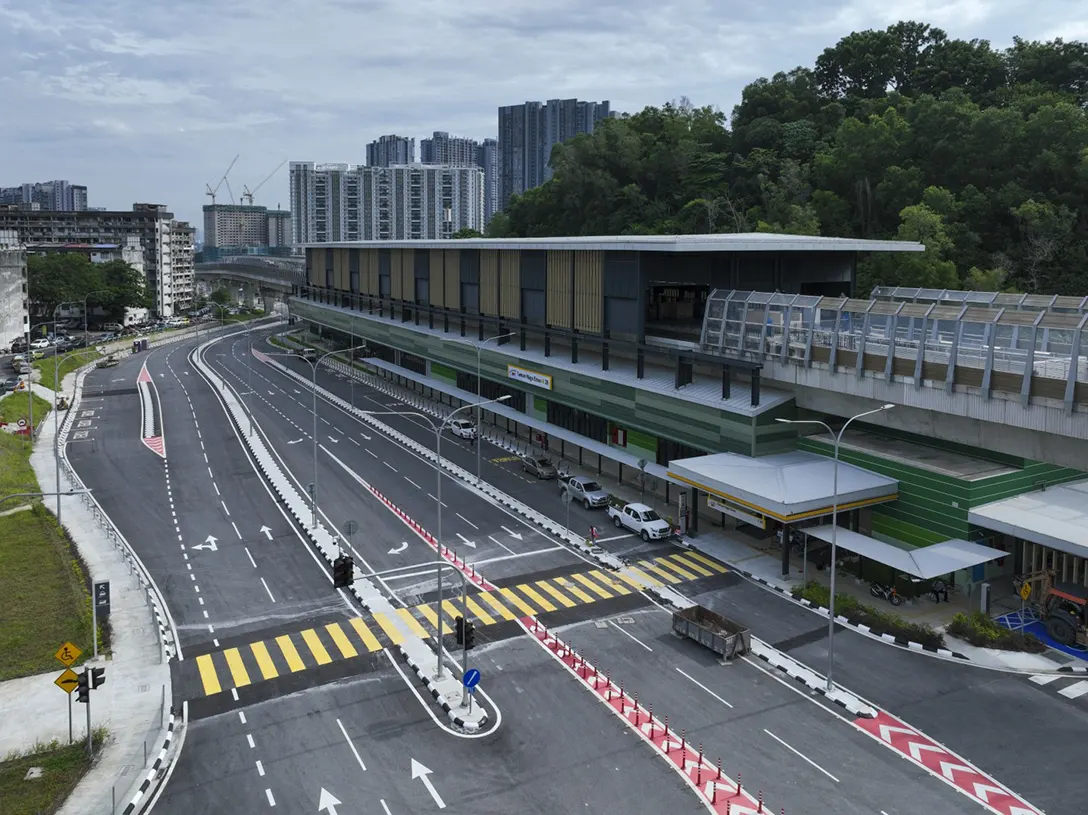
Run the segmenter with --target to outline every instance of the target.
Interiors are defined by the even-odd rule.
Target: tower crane
[[[220,188],[226,180],[229,173],[240,156],[240,154],[235,156],[214,189],[207,183],[205,195],[211,197],[213,206],[216,201],[216,196]],[[227,184],[228,192],[230,192],[230,187],[228,182]],[[233,195],[231,191],[231,200],[233,204]]]
[[[269,180],[278,172],[287,161],[285,158],[269,175],[252,190],[245,186],[243,188],[242,199],[244,200],[248,199],[249,205],[252,206],[254,202],[254,194]]]

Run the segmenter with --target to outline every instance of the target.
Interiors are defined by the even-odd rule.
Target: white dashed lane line
[[[421,487],[411,479],[404,475],[404,479],[410,484],[417,489],[417,490],[422,488]]]

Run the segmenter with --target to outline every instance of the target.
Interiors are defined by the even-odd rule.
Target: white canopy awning
[[[668,471],[670,478],[726,499],[763,515],[768,515],[785,523],[830,514],[836,498],[833,458],[813,453],[796,451],[759,457],[751,457],[730,453],[721,453],[670,461]],[[899,496],[897,480],[839,461],[837,500],[840,511],[894,500]]]
[[[953,539],[928,546],[908,550],[858,533],[838,526],[836,545],[907,574],[923,579],[930,579],[1006,556],[1006,552],[963,540]],[[831,524],[805,530],[808,535],[830,543],[832,535]]]
[[[1088,480],[1054,486],[983,505],[970,510],[968,514],[969,521],[976,525],[1081,557],[1088,558]]]

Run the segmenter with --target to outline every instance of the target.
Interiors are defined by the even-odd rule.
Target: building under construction
[[[29,317],[26,291],[27,275],[26,247],[21,244],[16,230],[0,229],[0,347],[8,347],[15,337],[24,336],[29,327]]]

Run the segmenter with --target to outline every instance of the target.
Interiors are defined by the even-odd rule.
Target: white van
[[[124,326],[118,323],[114,322],[110,322],[103,325],[103,331],[110,333],[118,333],[124,331]]]

